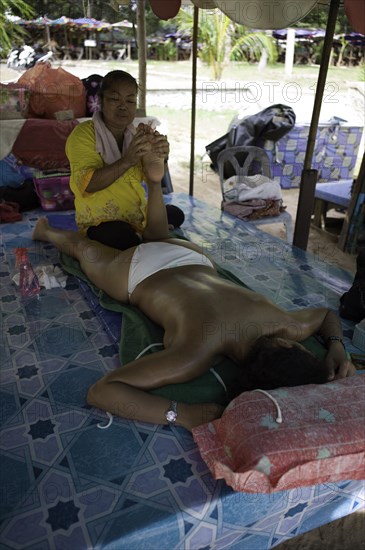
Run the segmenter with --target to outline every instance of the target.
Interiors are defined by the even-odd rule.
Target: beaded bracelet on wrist
[[[327,339],[327,345],[331,342],[336,341],[340,342],[345,350],[345,345],[341,337],[337,336],[329,336]]]

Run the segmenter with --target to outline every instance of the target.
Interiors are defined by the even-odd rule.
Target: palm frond
[[[21,26],[9,20],[7,16],[12,14],[14,11],[22,14],[23,19],[30,19],[34,14],[34,9],[22,0],[3,0],[1,4],[0,13],[0,47],[6,51],[10,49],[15,41],[22,39],[26,33]]]

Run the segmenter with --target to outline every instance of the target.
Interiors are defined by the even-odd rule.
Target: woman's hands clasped
[[[150,145],[150,149],[142,155],[142,160],[145,176],[148,184],[160,183],[164,175],[165,167],[165,160],[167,160],[169,153],[169,144],[166,136],[162,135],[158,131],[153,129],[150,125],[140,124],[137,129],[137,132],[142,130]]]
[[[147,125],[140,125],[137,129],[136,134],[134,135],[128,148],[124,155],[124,161],[133,166],[140,160],[142,159],[145,154],[151,152],[152,147],[150,134],[146,132],[143,127]]]

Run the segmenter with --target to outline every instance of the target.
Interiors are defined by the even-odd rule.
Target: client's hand
[[[325,358],[325,363],[327,367],[329,374],[328,379],[331,380],[352,376],[356,374],[356,369],[352,363],[346,358],[345,354],[341,355],[335,352],[331,352],[331,350],[329,350]]]

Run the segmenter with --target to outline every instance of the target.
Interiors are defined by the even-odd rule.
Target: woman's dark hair
[[[321,384],[328,381],[328,370],[325,365],[324,361],[317,358],[307,351],[296,347],[289,348],[281,347],[273,337],[261,336],[254,344],[244,361],[242,368],[242,377],[240,381],[242,385],[241,391],[257,388],[266,389],[273,389],[284,386],[295,386],[309,384]]]
[[[99,90],[99,95],[101,99],[102,99],[105,92],[112,87],[115,82],[129,82],[135,85],[137,93],[138,89],[138,84],[136,80],[132,75],[125,71],[120,70],[116,70],[108,73],[104,76],[101,82]]]

